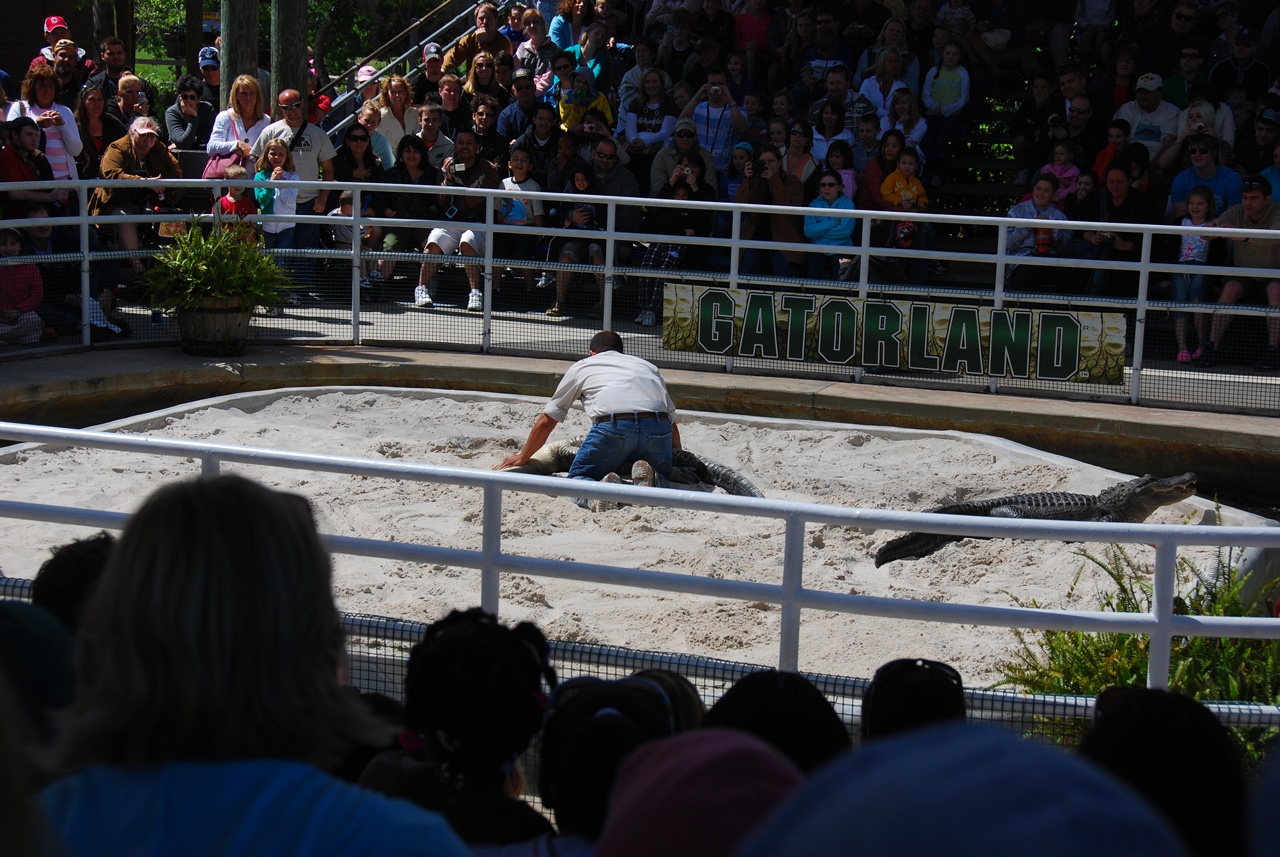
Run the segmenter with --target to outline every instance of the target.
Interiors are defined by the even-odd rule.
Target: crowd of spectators
[[[857,741],[824,692],[800,674],[762,669],[739,678],[707,709],[702,690],[678,672],[651,668],[612,681],[589,676],[560,680],[544,633],[530,621],[507,626],[479,608],[452,611],[431,624],[408,655],[401,699],[351,688],[329,562],[307,500],[234,475],[170,483],[143,501],[118,540],[105,533],[56,548],[32,580],[31,603],[0,600],[0,814],[8,855],[136,854],[415,854],[502,857],[546,855],[808,855],[838,853],[855,840],[866,853],[905,855],[1020,853],[1235,857],[1277,855],[1271,811],[1280,775],[1274,763],[1250,796],[1241,751],[1227,728],[1204,706],[1180,694],[1135,687],[1111,688],[1097,698],[1094,719],[1075,752],[1055,749],[967,720],[967,697],[960,674],[948,664],[919,658],[896,659],[879,668],[860,694]],[[524,763],[531,746],[537,749],[536,788],[526,781]]]
[[[257,76],[237,77],[228,106],[218,102],[219,49],[202,49],[198,72],[179,79],[173,104],[157,106],[153,87],[126,67],[121,40],[103,39],[95,61],[53,17],[46,22],[46,41],[7,114],[37,122],[41,156],[0,159],[0,178],[107,176],[102,164],[113,140],[149,134],[141,120],[165,112],[153,135],[173,152],[203,148],[211,158],[244,160],[250,175],[261,174],[265,142],[287,135],[298,179],[387,181],[406,174],[426,185],[498,189],[513,174],[512,156],[529,163],[519,190],[580,193],[585,164],[592,193],[644,199],[666,198],[895,212],[872,233],[877,246],[934,250],[940,237],[911,213],[966,205],[947,190],[964,167],[948,168],[957,143],[976,139],[975,100],[994,87],[1026,91],[1023,103],[1003,114],[1011,137],[1015,188],[993,182],[991,197],[1025,194],[1012,210],[1053,218],[1033,189],[1053,177],[1052,209],[1080,220],[1141,224],[1182,222],[1189,192],[1205,185],[1215,194],[1209,225],[1238,221],[1268,229],[1276,217],[1269,190],[1280,177],[1280,11],[1255,2],[1186,0],[1034,5],[991,2],[727,0],[547,0],[475,7],[474,28],[447,50],[430,42],[409,78],[365,66],[339,104],[314,90],[281,92],[274,124]],[[858,266],[838,248],[862,240],[860,231],[819,229],[813,223],[842,218],[821,213],[743,216],[743,236],[758,241],[822,244],[821,254],[751,248],[741,258],[744,273],[833,279],[857,277]],[[447,224],[379,230],[367,248],[480,256],[483,209],[443,190],[433,200],[408,207]],[[1134,232],[1017,229],[1016,252],[1027,257],[1136,260],[1140,253]],[[620,206],[615,223],[583,216],[581,205],[508,206],[497,200],[499,224],[635,231],[672,208]],[[1183,277],[1156,275],[1149,298],[1280,304],[1280,280],[1202,278],[1199,289],[1182,288]],[[1131,273],[1088,276],[1050,265],[1020,264],[1008,268],[1019,288],[1134,296],[1137,280]],[[599,240],[539,240],[528,258],[594,264]],[[1223,360],[1224,321],[1178,350],[1179,361],[1212,365]],[[921,284],[947,271],[945,263],[887,260],[875,273]],[[1275,263],[1271,242],[1236,255],[1209,242],[1215,262]],[[422,264],[413,301],[422,308],[437,302],[438,263]],[[564,315],[575,278],[562,271],[539,282],[557,287],[548,315]],[[326,235],[313,225],[297,224],[286,247],[318,248]],[[687,235],[727,237],[732,220],[720,216],[682,229]],[[393,265],[377,265],[363,278],[369,295],[387,294]],[[1280,369],[1280,324],[1273,324],[1258,369]],[[325,191],[301,190],[298,212],[335,211]],[[706,264],[711,253],[664,253],[664,268]],[[364,127],[349,144],[362,150],[357,166],[333,156],[357,124]],[[1156,246],[1152,259],[1172,266],[1190,262],[1174,244]],[[467,308],[481,310],[478,263],[469,263]],[[376,192],[358,200],[364,214],[383,217],[406,206],[380,206]],[[839,175],[839,206],[820,191],[827,170]],[[1241,214],[1246,189],[1261,190],[1262,203]],[[405,138],[420,138],[428,155],[400,146]],[[21,193],[5,199],[6,215],[19,212]],[[697,177],[683,159],[692,152],[701,162]],[[118,245],[131,250],[135,239],[123,229]],[[159,161],[141,177],[166,175]],[[659,256],[636,247],[635,260]]]

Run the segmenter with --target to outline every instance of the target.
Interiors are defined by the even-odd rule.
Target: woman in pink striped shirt
[[[45,137],[44,151],[56,180],[78,179],[75,159],[82,151],[83,145],[74,116],[70,109],[56,102],[60,86],[53,68],[47,64],[31,67],[22,85],[22,100],[11,103],[7,118],[11,120],[25,115],[36,122]]]

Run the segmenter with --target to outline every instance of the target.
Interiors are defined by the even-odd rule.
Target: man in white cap
[[[1148,72],[1139,78],[1136,85],[1134,100],[1123,105],[1115,113],[1113,119],[1124,119],[1131,124],[1131,140],[1141,143],[1148,148],[1153,162],[1159,153],[1175,141],[1180,130],[1179,123],[1180,111],[1173,105],[1163,100],[1163,81],[1160,75]]]

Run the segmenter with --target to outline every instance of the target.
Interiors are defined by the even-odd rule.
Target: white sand
[[[914,510],[949,502],[1044,489],[1095,493],[1115,481],[1116,475],[1002,441],[828,424],[754,420],[691,415],[680,425],[686,447],[741,471],[769,497],[845,505]],[[520,446],[541,406],[535,400],[357,391],[284,395],[272,401],[193,410],[148,433],[166,437],[486,469]],[[783,543],[781,522],[636,506],[594,516],[563,499],[507,494],[504,503],[503,549],[510,553],[593,561],[702,576],[780,583]],[[873,568],[873,552],[895,533],[811,526],[806,537],[807,588],[960,603],[1012,605],[1013,597],[1046,605],[1092,609],[1103,581],[1076,552],[1102,550],[1102,545],[963,540],[923,559]],[[536,621],[553,638],[695,654],[776,665],[779,612],[777,607],[512,576],[501,583],[503,619]],[[311,498],[322,532],[479,550],[481,544],[479,490],[279,469],[224,465],[224,472],[240,472]],[[894,656],[922,656],[950,661],[973,686],[996,681],[993,669],[1014,643],[1007,629],[884,620],[805,611],[801,641],[800,668],[863,677]],[[199,474],[198,462],[97,451],[31,449],[0,458],[6,498],[127,511],[163,482]],[[341,609],[425,621],[479,601],[479,574],[473,570],[337,556],[335,592]],[[33,576],[50,546],[87,534],[78,528],[0,519],[0,569],[10,576]],[[1207,504],[1197,500],[1160,510],[1152,523],[1200,522]],[[576,410],[552,440],[585,434],[586,417]],[[1201,548],[1185,554],[1207,568],[1214,552]],[[1085,572],[1069,603],[1065,594],[1080,569]],[[1144,545],[1133,552],[1149,564],[1154,552]]]

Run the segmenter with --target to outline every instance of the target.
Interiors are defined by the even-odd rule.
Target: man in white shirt
[[[1135,90],[1134,100],[1123,105],[1115,112],[1113,118],[1124,119],[1130,123],[1132,140],[1141,143],[1148,148],[1153,161],[1161,151],[1176,140],[1180,129],[1179,122],[1180,112],[1176,106],[1163,100],[1163,81],[1160,75],[1148,72],[1138,79]]]
[[[332,181],[335,174],[333,160],[336,152],[329,138],[320,127],[306,122],[306,103],[298,91],[290,89],[280,93],[278,103],[284,118],[265,127],[250,151],[255,163],[262,154],[267,144],[276,139],[284,139],[289,144],[298,178],[302,181]],[[328,214],[329,190],[298,189],[296,205],[298,214]],[[295,226],[294,246],[299,249],[319,248],[319,225],[314,223],[299,223]]]
[[[505,469],[525,465],[544,444],[557,424],[565,419],[572,404],[580,398],[593,426],[577,453],[568,478],[620,482],[616,471],[629,467],[633,484],[667,488],[672,466],[672,449],[681,447],[675,405],[656,366],[641,358],[624,353],[621,337],[613,331],[603,331],[595,335],[589,344],[590,356],[571,366],[533,427],[521,452],[507,457],[493,469]],[[574,502],[595,512],[618,507],[612,503],[574,498]]]

